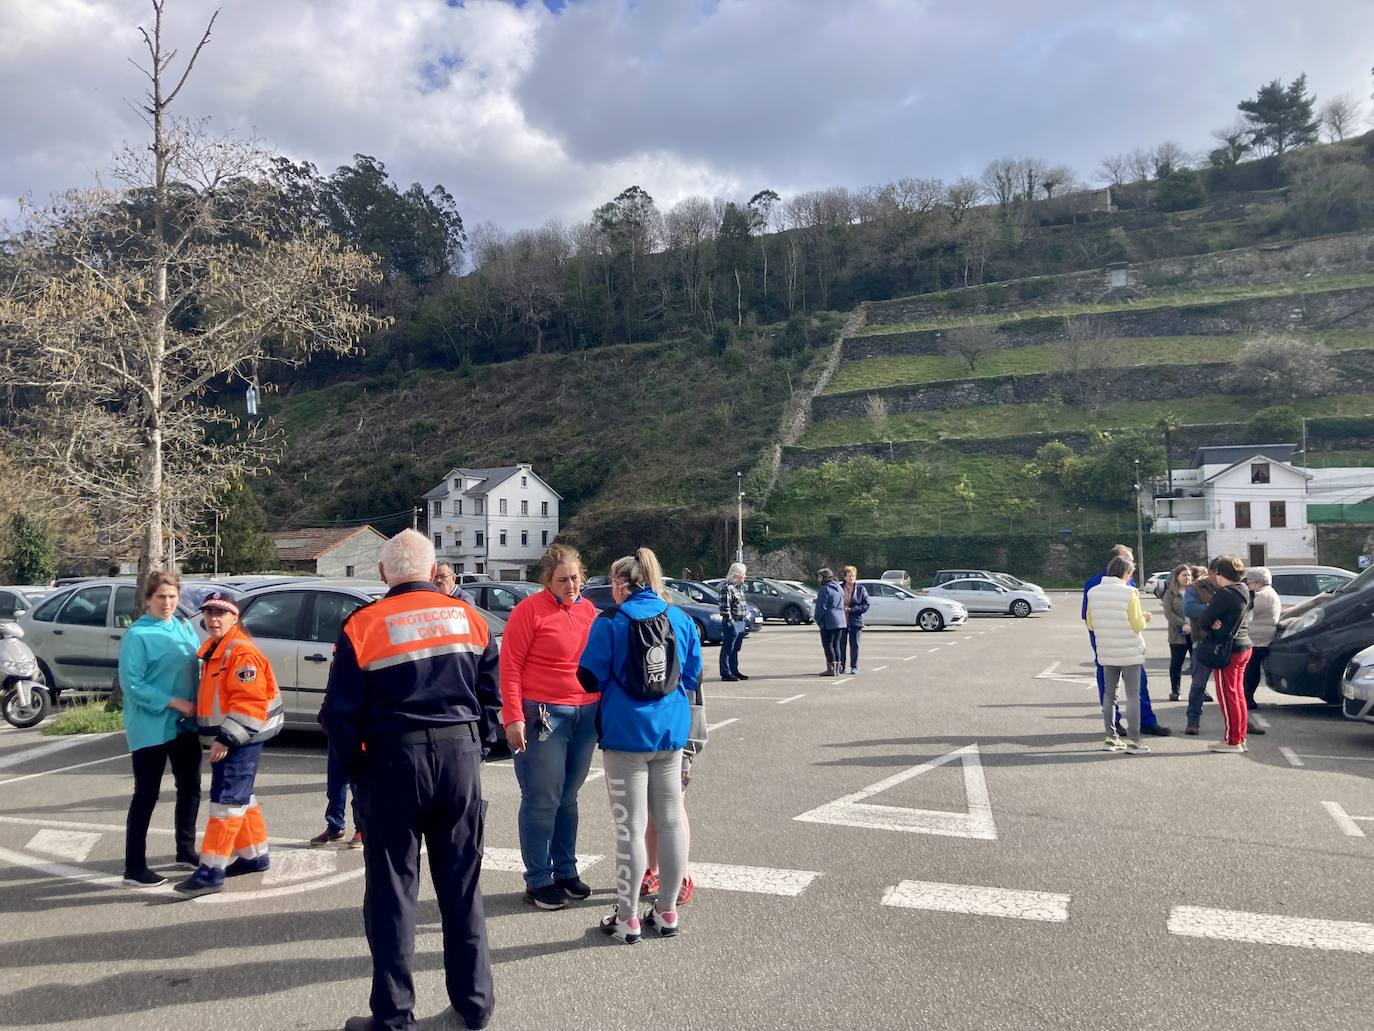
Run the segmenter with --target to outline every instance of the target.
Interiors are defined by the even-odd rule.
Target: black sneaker
[[[1165,737],[1172,736],[1172,731],[1169,727],[1158,724],[1143,728],[1140,732],[1144,735]]]
[[[235,858],[225,869],[225,877],[234,877],[265,872],[270,868],[270,855],[262,855],[251,859],[243,857]]]
[[[526,889],[525,898],[536,907],[548,911],[560,910],[567,906],[567,896],[562,888],[554,884],[549,884],[536,889]]]
[[[571,899],[579,901],[585,900],[590,897],[592,890],[580,877],[575,876],[565,879],[555,879],[554,885]]]
[[[166,883],[166,878],[150,870],[146,869],[141,872],[135,873],[126,872],[123,878],[123,884],[130,887],[141,888],[151,888],[161,886]]]
[[[742,681],[746,681],[750,679],[749,676],[742,673],[736,673],[735,676],[737,680]]]
[[[1247,726],[1247,735],[1262,735],[1266,734],[1266,730],[1251,722]]]

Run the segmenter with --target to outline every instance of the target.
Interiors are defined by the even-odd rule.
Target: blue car
[[[720,644],[723,636],[722,624],[717,605],[698,602],[670,586],[668,590],[669,601],[693,619],[703,644]],[[615,607],[612,595],[612,589],[608,584],[583,587],[582,595],[602,611]]]
[[[699,581],[674,578],[665,578],[664,582],[666,586],[684,595],[694,603],[709,606],[719,612],[719,589]],[[764,618],[761,609],[752,603],[746,602],[748,629],[751,633],[761,630],[764,625]]]

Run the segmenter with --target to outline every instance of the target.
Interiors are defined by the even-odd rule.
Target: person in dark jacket
[[[1171,701],[1179,700],[1183,663],[1191,653],[1191,627],[1184,610],[1184,596],[1192,581],[1192,568],[1185,563],[1175,568],[1161,597],[1162,604],[1167,623],[1167,638],[1171,655],[1169,673],[1171,690],[1169,697]]]
[[[1223,715],[1224,738],[1207,746],[1211,751],[1237,753],[1247,751],[1247,710],[1243,682],[1245,668],[1251,656],[1252,644],[1246,628],[1251,601],[1250,590],[1243,581],[1246,566],[1237,556],[1223,555],[1213,559],[1209,567],[1211,580],[1217,589],[1213,598],[1200,617],[1199,622],[1213,642],[1233,641],[1228,662],[1216,671],[1217,700]],[[1197,646],[1200,650],[1204,644],[1200,640]]]
[[[819,570],[817,575],[820,585],[814,609],[814,617],[820,633],[827,666],[820,676],[838,676],[842,674],[840,643],[846,624],[843,589],[836,579],[832,570],[827,567]]]
[[[838,662],[842,672],[847,663],[851,675],[858,675],[859,641],[864,625],[863,617],[870,607],[869,595],[865,587],[857,582],[857,568],[851,564],[843,568],[843,581],[842,588],[846,621],[838,642]]]
[[[1183,594],[1183,607],[1185,616],[1188,620],[1189,638],[1194,648],[1205,636],[1200,617],[1212,599],[1215,589],[1206,568],[1202,566],[1193,566],[1190,584]],[[1213,701],[1206,689],[1212,670],[1194,659],[1191,673],[1190,689],[1188,697],[1185,735],[1196,736],[1200,733],[1200,721],[1204,702]]]
[[[719,674],[722,681],[749,680],[748,676],[739,671],[738,656],[742,643],[748,631],[748,607],[742,586],[747,570],[743,563],[737,562],[731,565],[719,588],[719,612],[722,623],[722,641],[719,656]]]

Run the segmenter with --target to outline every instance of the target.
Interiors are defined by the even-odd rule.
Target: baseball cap
[[[222,592],[216,591],[208,594],[203,600],[200,607],[201,612],[213,610],[232,613],[237,616],[239,612],[238,606],[230,596]]]

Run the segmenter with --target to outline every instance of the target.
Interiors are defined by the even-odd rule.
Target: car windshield
[[[1349,581],[1333,591],[1334,594],[1346,594],[1360,592],[1374,584],[1374,566],[1371,566]]]
[[[668,600],[673,604],[678,605],[689,605],[696,604],[692,599],[682,592],[672,587],[665,587],[665,591],[668,596]]]
[[[1006,586],[1017,589],[1021,588],[1026,583],[1009,574],[1001,573],[996,573],[992,575],[994,580]]]

